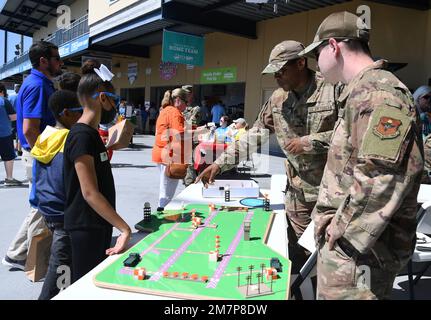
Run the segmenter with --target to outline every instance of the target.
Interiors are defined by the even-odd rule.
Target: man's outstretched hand
[[[202,171],[200,175],[196,178],[195,183],[198,183],[199,181],[203,181],[202,182],[206,188],[207,188],[209,184],[213,184],[216,176],[221,172],[220,168],[217,164],[213,164],[209,166],[204,170]]]

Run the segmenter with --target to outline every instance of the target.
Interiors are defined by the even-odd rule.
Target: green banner
[[[163,34],[162,57],[162,62],[170,62],[178,64],[185,64],[197,66],[203,66],[204,62],[204,38],[202,37],[164,30]]]
[[[235,67],[231,67],[229,68],[219,68],[203,70],[201,74],[201,84],[205,84],[226,83],[230,83],[237,82],[237,68]]]

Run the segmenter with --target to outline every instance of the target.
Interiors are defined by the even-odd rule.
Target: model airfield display
[[[181,210],[166,210],[162,213],[153,213],[150,219],[146,218],[135,226],[139,230],[144,230],[152,232],[137,244],[122,255],[114,262],[94,277],[95,284],[100,287],[134,292],[189,299],[227,299],[250,300],[260,299],[283,300],[288,298],[290,279],[290,261],[277,253],[266,245],[274,217],[273,213],[262,208],[229,207],[209,205],[197,205],[189,204]]]

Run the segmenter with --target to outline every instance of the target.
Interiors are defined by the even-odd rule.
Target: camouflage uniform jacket
[[[201,121],[201,111],[199,106],[195,105],[196,106],[187,106],[183,113],[186,122],[187,122],[190,124],[194,127],[199,126]]]
[[[312,215],[315,222],[316,241],[320,242],[327,224],[333,219],[332,224],[333,229],[352,245],[357,254],[374,254],[382,267],[400,268],[407,262],[412,252],[415,240],[417,195],[423,168],[423,159],[422,140],[416,112],[410,92],[393,74],[384,70],[385,62],[381,59],[358,74],[345,88],[338,101],[343,112],[335,127],[327,162],[317,202]]]
[[[303,193],[306,202],[316,201],[329,147],[329,142],[338,114],[336,103],[340,88],[325,82],[321,76],[310,71],[310,82],[303,94],[298,97],[293,91],[287,92],[280,88],[274,91],[272,95],[262,108],[252,128],[235,143],[230,146],[215,162],[220,167],[222,172],[232,168],[237,161],[242,161],[247,155],[247,150],[250,155],[257,150],[257,142],[260,138],[261,145],[265,143],[269,137],[268,131],[276,135],[279,145],[286,155],[291,174],[289,179],[292,188]],[[286,151],[286,144],[290,138],[306,137],[312,146],[305,153],[297,156],[290,154]]]

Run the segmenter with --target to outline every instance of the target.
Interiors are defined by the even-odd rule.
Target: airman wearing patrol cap
[[[415,241],[417,195],[423,168],[422,141],[412,97],[407,87],[391,73],[385,70],[385,60],[374,61],[368,48],[369,31],[360,18],[350,12],[336,12],[327,17],[319,27],[314,40],[301,54],[316,56],[319,68],[326,80],[333,82],[340,81],[347,84],[338,100],[339,107],[343,110],[337,123],[328,153],[328,158],[313,216],[318,253],[317,270],[319,299],[389,299],[395,277],[405,266],[411,257]]]
[[[298,55],[305,47],[298,41],[283,41],[275,46],[270,55],[268,65],[263,69],[263,74],[273,74],[280,88],[274,91],[272,95],[262,108],[252,128],[235,143],[229,146],[223,154],[209,167],[201,173],[197,180],[203,179],[204,184],[213,181],[216,175],[226,171],[236,166],[236,159],[244,160],[258,149],[257,141],[266,142],[270,133],[275,133],[279,144],[286,156],[286,167],[288,178],[286,189],[286,197],[285,206],[288,219],[289,255],[293,265],[293,272],[297,273],[307,258],[307,252],[297,244],[299,238],[311,221],[310,215],[317,198],[318,190],[326,161],[327,152],[332,131],[337,118],[338,110],[335,102],[339,94],[339,87],[324,82],[322,77],[308,68],[306,59]]]
[[[316,57],[316,49],[329,41],[329,39],[342,40],[350,39],[353,40],[357,40],[368,43],[370,37],[369,28],[361,18],[349,12],[343,11],[345,12],[340,12],[334,13],[329,16],[322,22],[317,31],[313,42],[302,51],[299,55],[302,56],[306,56],[314,58]]]
[[[200,125],[201,119],[201,108],[197,105],[193,104],[193,98],[194,100],[193,91],[193,85],[183,85],[182,88],[187,94],[187,107],[183,113],[186,122],[192,129],[196,129]],[[186,187],[193,183],[196,178],[196,172],[194,168],[193,164],[190,164],[187,170],[186,176],[183,182]],[[192,151],[192,155],[194,152],[194,150],[197,144],[195,136],[193,140]]]

